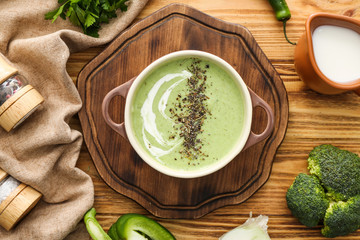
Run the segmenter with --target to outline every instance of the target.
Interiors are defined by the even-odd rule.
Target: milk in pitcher
[[[316,28],[312,34],[313,50],[316,63],[322,73],[331,81],[341,84],[349,83],[360,78],[360,34],[353,30],[347,28],[330,25],[323,25]]]

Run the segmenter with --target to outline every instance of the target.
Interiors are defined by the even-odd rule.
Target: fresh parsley
[[[55,21],[59,16],[64,19],[68,18],[73,24],[82,28],[84,33],[91,36],[95,37],[99,37],[98,31],[101,28],[100,23],[108,23],[109,19],[117,17],[116,10],[119,9],[123,12],[127,11],[127,7],[126,2],[130,0],[58,0],[58,2],[61,6],[58,8],[45,14],[45,19]]]

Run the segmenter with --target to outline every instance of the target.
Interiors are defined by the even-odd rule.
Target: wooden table
[[[351,92],[335,96],[320,95],[309,89],[298,77],[294,68],[294,46],[285,41],[282,30],[282,23],[277,21],[267,0],[203,0],[189,1],[149,0],[147,5],[138,17],[137,21],[172,2],[184,3],[222,20],[243,25],[249,29],[260,46],[283,80],[288,93],[289,105],[289,121],[286,136],[277,152],[270,177],[266,184],[250,198],[245,202],[239,205],[223,207],[214,211],[199,219],[192,220],[178,219],[155,219],[165,226],[179,239],[216,239],[226,232],[245,222],[251,211],[254,216],[261,214],[269,216],[268,231],[271,239],[324,239],[320,233],[321,226],[310,229],[300,224],[291,214],[287,207],[285,196],[287,190],[298,173],[307,171],[307,157],[312,148],[320,144],[328,143],[360,154],[360,100],[358,96]],[[106,231],[118,217],[127,213],[137,213],[144,214],[153,218],[145,209],[132,200],[117,193],[105,184],[100,177],[84,143],[77,166],[91,176],[95,186],[95,201],[94,206],[97,211],[97,218]],[[302,1],[286,0],[293,15],[287,26],[287,32],[290,39],[296,42],[303,33],[305,20],[311,13],[320,12],[325,12],[348,15],[360,20],[360,0],[329,1],[325,0],[306,0]],[[103,50],[103,46],[71,55],[67,69],[75,83],[79,72],[85,64]],[[335,239],[360,239],[360,230],[345,237],[340,237]],[[72,127],[81,131],[80,121],[77,116],[71,122]]]

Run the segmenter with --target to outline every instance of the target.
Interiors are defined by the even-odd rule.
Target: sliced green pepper
[[[275,12],[275,15],[278,21],[282,21],[283,23],[283,29],[285,37],[288,42],[293,45],[296,45],[296,43],[291,42],[288,38],[286,32],[286,22],[291,18],[291,14],[289,9],[285,0],[269,0],[270,4]]]
[[[120,217],[110,228],[107,234],[103,229],[95,218],[96,212],[94,208],[92,208],[84,215],[84,221],[88,232],[93,240],[175,240],[175,237],[165,228],[161,225],[155,221],[145,216],[138,214],[126,214]]]
[[[111,240],[111,239],[106,233],[103,229],[98,222],[95,217],[96,213],[96,209],[92,208],[85,214],[84,219],[84,221],[88,232],[90,235],[92,239],[97,240]]]
[[[175,237],[165,228],[161,225],[155,221],[145,216],[138,214],[125,214],[118,219],[116,223],[110,228],[109,233],[113,240],[136,240],[140,239],[145,240],[175,240]],[[116,235],[114,232],[114,228],[116,228]]]
[[[117,236],[116,226],[114,223],[110,228],[108,232],[108,234],[112,240],[116,239],[120,239],[118,235]]]
[[[110,228],[108,232],[108,234],[111,238],[113,240],[117,240],[121,239],[117,232],[117,228],[118,224],[119,226],[123,224],[124,224],[124,223],[127,219],[131,217],[132,214],[126,214],[122,216],[118,218],[118,219]]]

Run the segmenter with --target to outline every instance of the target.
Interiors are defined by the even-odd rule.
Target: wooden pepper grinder
[[[0,225],[9,231],[34,207],[43,195],[31,187],[25,184],[20,182],[14,178],[10,176],[4,171],[0,168]]]
[[[44,100],[38,91],[28,84],[27,80],[22,76],[18,74],[18,70],[11,66],[0,56],[0,125],[8,132],[15,128],[20,124],[31,114],[35,111]]]

